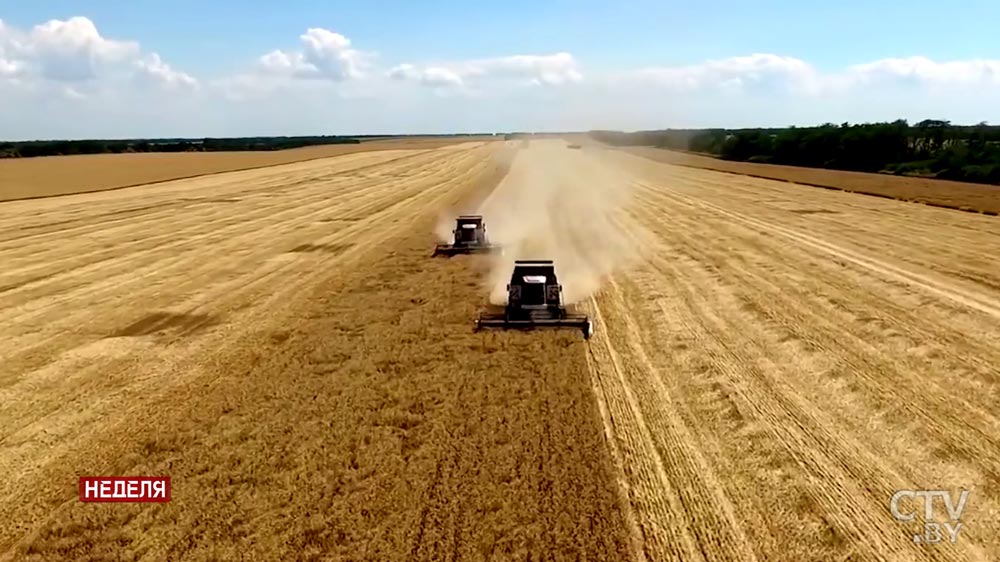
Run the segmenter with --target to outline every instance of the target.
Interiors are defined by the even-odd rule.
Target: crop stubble
[[[343,155],[388,150],[432,149],[467,141],[480,141],[489,137],[476,138],[386,138],[355,144],[318,145],[292,149],[268,151],[244,151],[100,154],[0,159],[0,201],[39,198],[116,189],[198,176],[279,165]]]
[[[677,165],[790,182],[808,186],[835,189],[947,208],[992,215],[1000,215],[1000,186],[911,176],[903,176],[795,166],[733,161],[697,154],[650,147],[628,147],[626,151],[658,161]]]
[[[110,193],[8,205],[18,222],[0,234],[0,256],[15,266],[0,277],[0,305],[14,313],[2,325],[0,472],[17,475],[0,484],[0,550],[10,559],[139,558],[158,559],[276,558],[331,559],[988,560],[1000,553],[1000,424],[997,419],[1000,299],[1000,235],[991,217],[667,165],[601,148],[572,151],[532,142],[566,190],[593,180],[595,166],[621,176],[629,197],[612,200],[617,234],[633,237],[642,259],[619,263],[598,292],[582,303],[597,320],[597,335],[585,345],[574,332],[469,334],[469,322],[489,292],[489,259],[428,260],[438,217],[481,207],[497,178],[496,145],[342,158],[148,187],[138,199]],[[953,545],[914,545],[915,527],[893,520],[887,505],[894,489],[971,489],[959,542]],[[74,476],[106,472],[174,475],[176,500],[167,506],[82,506],[75,502]],[[582,224],[560,218],[540,242],[574,240]],[[543,198],[551,213],[560,210],[550,192]]]
[[[642,535],[644,554],[652,560],[991,560],[1000,552],[1000,438],[998,434],[1000,335],[1000,231],[995,218],[707,171],[661,165],[622,153],[605,153],[608,163],[634,175],[635,202],[623,230],[650,230],[654,242],[638,266],[615,274],[591,303],[599,336],[589,349],[595,387]],[[923,545],[912,541],[920,526],[893,520],[888,502],[896,489],[971,490],[960,537],[955,544]]]

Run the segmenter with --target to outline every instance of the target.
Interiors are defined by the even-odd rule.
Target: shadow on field
[[[218,323],[218,318],[214,315],[206,314],[178,313],[159,311],[148,315],[114,333],[111,337],[133,337],[153,335],[162,332],[172,332],[179,335],[191,335]]]

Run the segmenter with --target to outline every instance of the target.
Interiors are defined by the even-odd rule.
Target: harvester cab
[[[535,261],[519,260],[515,264],[507,289],[508,293],[507,303],[502,314],[484,314],[477,320],[476,329],[489,328],[515,329],[552,328],[573,328],[582,330],[585,339],[589,339],[592,332],[592,326],[588,316],[568,313],[562,302],[562,288],[556,277],[554,265],[551,260],[539,260]]]
[[[456,220],[456,226],[453,232],[453,244],[440,244],[436,246],[434,255],[449,255],[479,253],[489,253],[500,252],[500,247],[489,243],[486,232],[486,226],[482,216],[478,215],[460,215]]]

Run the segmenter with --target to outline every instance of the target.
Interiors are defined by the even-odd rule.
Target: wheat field
[[[592,145],[574,151],[554,139],[529,143],[476,142],[367,151],[108,191],[0,203],[0,475],[0,560],[788,560],[993,560],[1000,552],[1000,228],[993,217],[672,165]],[[552,256],[571,306],[595,320],[596,334],[586,342],[577,331],[473,332],[476,313],[495,303],[513,259]],[[895,520],[888,505],[895,490],[970,490],[956,543],[916,544],[919,523]],[[77,500],[77,477],[85,475],[170,475],[174,497],[168,504],[83,504]],[[454,214],[480,211],[504,256],[429,257]]]

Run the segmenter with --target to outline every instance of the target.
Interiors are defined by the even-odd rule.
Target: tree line
[[[318,145],[341,144],[356,144],[362,142],[358,138],[337,136],[298,136],[296,137],[254,137],[186,139],[177,138],[159,139],[85,140],[55,140],[0,142],[0,157],[13,158],[64,155],[128,153],[132,152],[245,151],[270,151]]]
[[[845,123],[838,125],[830,123],[814,127],[797,127],[762,129],[674,129],[625,133],[614,131],[591,131],[591,137],[609,144],[623,146],[649,146],[707,154],[729,160],[932,177],[982,183],[1000,183],[1000,127],[981,123],[972,126],[955,125],[948,121],[927,119],[914,124],[901,120],[890,122],[855,124]]]

